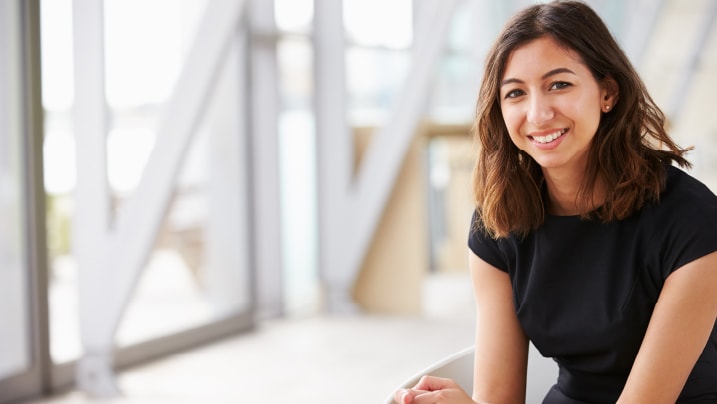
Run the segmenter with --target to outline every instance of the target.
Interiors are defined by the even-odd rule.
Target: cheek
[[[512,144],[516,146],[518,149],[523,150],[524,142],[526,141],[526,137],[521,135],[520,132],[519,127],[514,125],[511,127],[510,125],[506,124],[508,132],[509,137]]]
[[[568,114],[573,117],[576,122],[583,130],[592,134],[597,130],[602,115],[601,106],[596,97],[585,97],[585,98],[572,101],[563,105],[563,111],[569,111]]]
[[[502,114],[505,126],[506,126],[512,138],[517,134],[521,124],[522,120],[520,112],[514,107],[508,106],[507,108],[505,107],[502,108]]]
[[[519,130],[520,126],[520,117],[516,113],[516,109],[514,108],[506,107],[502,105],[501,108],[502,117],[512,143],[521,150],[523,150],[520,144],[521,138]]]
[[[577,116],[580,118],[575,121],[580,131],[590,137],[595,134],[599,125],[601,117],[601,111],[599,110],[599,106],[595,106],[594,104],[590,104],[574,111],[573,116]]]
[[[526,138],[513,133],[514,132],[510,132],[509,134],[511,142],[516,148],[520,150],[524,150],[525,149],[524,145],[525,147]]]

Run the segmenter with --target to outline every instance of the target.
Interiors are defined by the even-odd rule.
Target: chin
[[[558,161],[551,159],[535,159],[535,160],[539,166],[543,169],[557,169],[564,168],[568,167],[568,166],[567,162],[563,161]]]

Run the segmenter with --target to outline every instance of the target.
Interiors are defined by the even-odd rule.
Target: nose
[[[554,118],[554,111],[548,99],[542,96],[532,96],[528,105],[527,118],[528,122],[539,127],[542,126]]]

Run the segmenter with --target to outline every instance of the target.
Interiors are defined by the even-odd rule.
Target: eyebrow
[[[540,79],[546,79],[551,76],[563,73],[575,74],[576,73],[567,68],[562,67],[551,70],[543,75]],[[516,78],[509,78],[501,81],[501,87],[508,84],[513,83],[525,83],[521,80]]]

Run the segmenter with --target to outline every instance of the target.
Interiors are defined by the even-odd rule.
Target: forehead
[[[506,61],[502,80],[506,78],[519,78],[525,76],[530,76],[534,74],[541,75],[550,70],[560,67],[565,67],[569,68],[577,73],[576,69],[582,73],[589,72],[579,55],[574,51],[558,44],[552,37],[541,37],[520,46],[513,50],[509,55]]]

